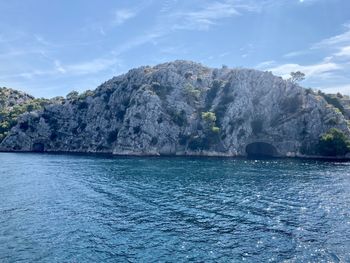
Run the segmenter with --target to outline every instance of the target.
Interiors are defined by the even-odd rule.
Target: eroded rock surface
[[[345,115],[329,103],[320,95],[269,73],[248,69],[212,69],[196,63],[185,61],[176,61],[151,67],[142,67],[130,70],[127,74],[112,78],[93,91],[53,104],[45,106],[43,110],[27,113],[21,116],[18,123],[0,145],[2,151],[35,151],[92,152],[134,155],[199,155],[222,156],[244,156],[249,145],[258,142],[271,145],[275,156],[299,156],[305,154],[312,154],[320,135],[335,127],[350,135],[349,125]]]

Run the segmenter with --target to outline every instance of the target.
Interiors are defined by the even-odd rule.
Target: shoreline
[[[111,157],[115,158],[119,157],[124,158],[135,158],[139,157],[152,158],[183,158],[185,157],[202,159],[200,158],[223,159],[231,159],[254,160],[275,160],[282,159],[309,160],[331,162],[350,162],[350,157],[330,156],[316,156],[312,155],[298,156],[242,156],[216,155],[194,154],[131,154],[116,154],[109,152],[90,152],[68,151],[45,151],[41,152],[33,151],[0,151],[0,153],[13,153],[36,154],[63,155],[90,156]]]

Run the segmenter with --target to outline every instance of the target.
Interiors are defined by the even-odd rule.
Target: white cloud
[[[115,58],[110,58],[112,59],[97,59],[85,62],[75,64],[71,64],[66,66],[63,66],[63,70],[68,73],[76,75],[80,75],[89,74],[100,72],[109,69],[116,64],[119,60]]]
[[[56,60],[54,62],[54,67],[50,69],[42,70],[37,69],[35,70],[7,75],[0,75],[0,79],[15,79],[20,78],[31,79],[37,76],[48,76],[60,74],[64,74],[73,76],[80,75],[86,75],[93,74],[108,70],[114,66],[119,65],[120,62],[121,61],[115,58],[109,59],[103,59],[99,58],[101,59],[96,59],[89,61],[73,64],[63,65],[60,61]]]
[[[34,77],[38,76],[49,75],[57,74],[57,71],[55,70],[41,70],[37,69],[35,70],[24,72],[11,74],[5,75],[1,75],[0,78],[1,80],[5,80],[7,81],[11,79],[15,79],[18,80],[18,78],[31,79]]]
[[[231,53],[232,52],[224,52],[218,55],[220,58],[221,58],[229,56]]]
[[[222,2],[217,1],[209,4],[198,10],[187,11],[181,11],[174,13],[171,17],[175,20],[172,28],[175,29],[200,30],[207,30],[212,26],[216,24],[222,19],[228,18],[240,15],[244,11],[253,12],[259,10],[259,6],[254,3],[256,2],[248,1],[243,2],[238,0],[227,0]]]
[[[293,51],[283,55],[284,58],[290,58],[297,57],[303,55],[307,53],[307,51],[303,50],[301,51]]]
[[[283,58],[288,59],[295,58],[301,55],[315,54],[316,55],[322,54],[324,55],[323,59],[312,64],[288,63],[283,64],[272,61],[263,62],[257,65],[257,68],[271,71],[276,75],[282,76],[284,78],[289,78],[291,72],[300,71],[306,74],[305,84],[321,89],[326,92],[334,93],[339,92],[346,94],[350,94],[350,77],[348,74],[350,67],[349,59],[350,55],[350,24],[344,24],[345,29],[343,33],[324,39],[304,50],[291,52],[284,55]]]
[[[285,79],[289,78],[291,72],[300,71],[306,74],[306,79],[304,84],[307,84],[316,89],[319,89],[325,92],[330,93],[334,93],[341,92],[339,93],[350,95],[350,88],[349,79],[343,77],[343,72],[347,70],[347,65],[328,61],[325,59],[320,63],[312,64],[308,65],[292,64],[284,64],[271,67],[274,63],[272,60],[271,64],[269,68],[270,61],[260,63],[261,69],[270,71],[274,74],[282,77]]]
[[[63,66],[62,66],[60,61],[59,60],[55,60],[54,62],[55,68],[58,72],[62,73],[66,73],[66,71]]]
[[[40,44],[44,46],[52,46],[52,44],[46,40],[44,39],[45,38],[39,35],[34,35],[35,40]]]
[[[46,52],[42,49],[19,49],[11,48],[11,50],[7,52],[1,53],[0,56],[1,59],[14,59],[15,57],[28,55],[39,54],[41,55],[42,54]]]
[[[234,15],[238,15],[239,13],[232,5],[224,3],[222,3],[216,2],[218,3],[214,3],[207,7],[199,11],[191,12],[187,13],[188,20],[195,24],[206,26],[207,25],[215,24],[216,20],[233,16]]]
[[[327,93],[337,93],[339,92],[343,94],[350,95],[350,84],[346,85],[340,85],[325,87],[321,87],[317,89],[320,89]]]
[[[345,24],[344,26],[346,29],[346,31],[342,33],[326,39],[324,39],[318,43],[314,44],[312,48],[333,48],[337,46],[342,45],[349,43],[350,43],[350,24]]]
[[[288,59],[311,53],[317,49],[318,53],[320,48],[328,52],[327,56],[322,60],[324,61],[340,63],[339,62],[340,57],[346,57],[350,56],[350,23],[348,23],[343,25],[346,30],[342,33],[322,40],[317,43],[313,44],[309,49],[290,52],[282,56]]]
[[[123,24],[124,23],[128,20],[136,16],[136,12],[128,9],[120,9],[115,12],[114,17],[112,23],[114,26],[118,26]]]
[[[345,47],[341,47],[339,51],[340,52],[335,53],[336,56],[343,57],[350,57],[350,46],[343,46]]]
[[[275,74],[283,77],[284,78],[288,78],[291,72],[300,71],[304,73],[305,73],[307,78],[316,77],[322,77],[322,75],[327,76],[327,73],[341,69],[341,66],[335,63],[329,62],[323,62],[321,63],[309,65],[289,64],[284,64],[271,68],[267,69]]]
[[[270,61],[264,61],[256,65],[255,68],[259,69],[264,70],[269,67],[270,67],[275,64],[277,63],[273,60],[268,60]]]

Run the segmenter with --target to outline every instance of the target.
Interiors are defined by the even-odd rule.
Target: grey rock
[[[22,115],[19,119],[18,123],[0,145],[0,150],[5,151],[87,152],[98,153],[111,153],[117,155],[195,155],[218,156],[246,156],[247,148],[256,149],[268,145],[275,156],[304,156],[310,154],[320,135],[335,127],[350,135],[349,123],[345,116],[316,93],[308,91],[296,84],[266,72],[249,69],[213,69],[193,62],[183,61],[176,61],[151,67],[141,67],[103,83],[94,91],[74,99],[68,99],[63,102],[45,106],[43,110]],[[202,117],[202,112],[215,112],[216,120],[211,122]],[[26,123],[29,127],[25,131],[21,129],[21,123]]]
[[[20,91],[8,88],[4,87],[0,88],[0,110],[7,110],[13,107],[13,106],[20,105],[26,102],[30,101],[34,99],[34,97],[30,95]]]

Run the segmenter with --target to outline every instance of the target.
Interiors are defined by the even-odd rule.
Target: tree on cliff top
[[[305,74],[303,72],[297,71],[295,72],[291,72],[290,74],[291,76],[289,80],[293,83],[296,83],[304,80],[305,78]]]

